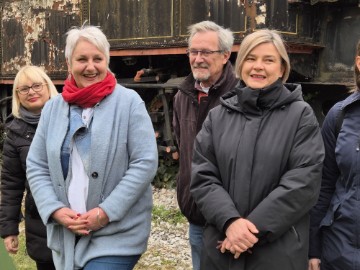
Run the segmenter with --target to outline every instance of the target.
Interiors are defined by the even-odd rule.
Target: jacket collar
[[[221,104],[230,109],[241,112],[254,114],[261,115],[263,110],[270,110],[274,108],[284,106],[295,101],[303,101],[302,95],[301,86],[296,84],[283,84],[280,78],[271,85],[263,89],[252,89],[246,86],[241,82],[239,82],[235,89],[229,93],[225,94],[221,99]]]
[[[210,87],[209,92],[208,94],[211,95],[214,91],[215,90],[223,86],[223,85],[236,80],[234,73],[233,68],[229,60],[224,66],[222,75],[221,76],[215,84]],[[192,73],[190,73],[180,85],[178,90],[183,92],[183,93],[196,99],[197,98],[198,90],[194,87],[195,83],[195,80]]]
[[[351,106],[355,103],[358,103],[360,100],[360,89],[356,89],[358,90],[346,98],[343,102],[341,106],[341,110],[343,110],[350,106]]]

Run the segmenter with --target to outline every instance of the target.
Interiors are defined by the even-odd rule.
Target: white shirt
[[[89,178],[86,172],[82,161],[77,149],[76,145],[72,138],[70,146],[70,154],[71,172],[69,189],[68,192],[68,196],[71,209],[81,214],[85,213],[87,212],[86,205],[88,193]],[[82,110],[82,120],[88,129],[93,112],[93,108],[87,108]]]

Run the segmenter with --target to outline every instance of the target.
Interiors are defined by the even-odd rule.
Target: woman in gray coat
[[[114,76],[109,70],[109,43],[100,29],[92,26],[71,29],[67,34],[65,53],[70,77],[65,82],[62,94],[50,101],[44,109],[27,160],[27,173],[30,186],[41,217],[47,228],[48,244],[52,251],[56,269],[113,270],[131,270],[146,249],[150,232],[152,201],[151,182],[157,170],[157,147],[153,127],[143,101],[136,92],[118,85]]]
[[[305,270],[307,265],[309,222],[309,210],[316,202],[319,192],[324,149],[317,120],[310,106],[302,100],[301,86],[293,84],[285,84],[290,71],[289,59],[283,41],[277,32],[265,29],[257,31],[247,36],[242,42],[235,67],[237,75],[242,81],[235,89],[221,98],[221,105],[213,109],[209,114],[195,141],[192,168],[191,192],[207,222],[204,232],[204,250],[201,263],[201,269],[235,270]]]

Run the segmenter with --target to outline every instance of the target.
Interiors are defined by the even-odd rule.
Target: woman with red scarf
[[[65,53],[69,72],[62,94],[49,102],[45,107],[27,159],[27,173],[31,190],[43,221],[47,225],[48,244],[52,251],[56,269],[70,269],[99,270],[103,269],[129,270],[133,268],[146,248],[150,232],[152,203],[151,182],[157,170],[157,147],[153,127],[144,103],[136,92],[118,85],[114,76],[109,69],[109,58],[110,45],[102,31],[93,25],[70,29],[67,34]]]

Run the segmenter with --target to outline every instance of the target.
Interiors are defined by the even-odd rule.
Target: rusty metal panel
[[[205,0],[189,1],[182,0],[180,3],[180,35],[186,35],[188,26],[197,22],[204,20],[208,20],[213,21],[222,26],[226,28],[230,28],[233,32],[238,33],[243,33],[246,29],[246,16],[244,2],[239,0],[240,1],[216,0]]]
[[[174,10],[175,0],[143,0],[139,1],[129,0],[94,0],[88,1],[89,15],[88,19],[90,24],[100,26],[110,41],[112,48],[137,47],[157,46],[167,40],[171,43],[171,39],[174,35]]]
[[[309,2],[313,5],[316,4],[320,2],[336,2],[339,0],[312,0]]]
[[[252,31],[253,30],[263,28],[275,29],[284,33],[291,34],[295,34],[297,31],[297,27],[298,13],[290,10],[289,5],[287,0],[278,1],[268,0],[253,1],[247,0],[245,3],[247,12],[248,22],[247,29]]]
[[[14,76],[19,68],[26,64],[32,64],[44,67],[48,74],[54,78],[63,76],[66,72],[66,64],[64,56],[64,52],[65,38],[64,34],[71,26],[80,24],[81,20],[81,0],[44,0],[40,1],[30,0],[10,1],[2,1],[1,40],[2,44],[1,61],[1,73],[2,78],[10,78]]]
[[[83,13],[88,15],[87,19],[91,24],[100,26],[110,40],[112,50],[117,50],[141,48],[161,48],[186,46],[187,30],[189,25],[204,20],[210,20],[232,30],[235,34],[235,42],[239,45],[245,33],[262,28],[276,29],[284,33],[296,36],[301,26],[299,22],[308,22],[307,18],[301,21],[300,17],[302,10],[292,8],[287,0],[276,1],[270,0],[198,0],[194,1],[188,0],[94,0],[88,0],[83,3]]]
[[[325,47],[322,52],[320,61],[318,66],[319,68],[317,80],[328,83],[333,82],[349,84],[353,82],[354,64],[357,43],[360,39],[360,7],[356,5],[350,6],[329,6],[327,9],[323,8],[323,28],[327,30],[323,33],[323,40]]]
[[[129,0],[93,0],[91,1],[85,1],[89,12],[88,20],[91,24],[100,26],[109,39],[112,49],[111,50],[133,48],[160,48],[182,46],[186,46],[187,32],[187,27],[192,24],[204,20],[211,20],[237,33],[243,33],[246,28],[246,16],[243,1],[213,0],[198,0],[194,1],[186,0],[143,0],[139,1]]]

